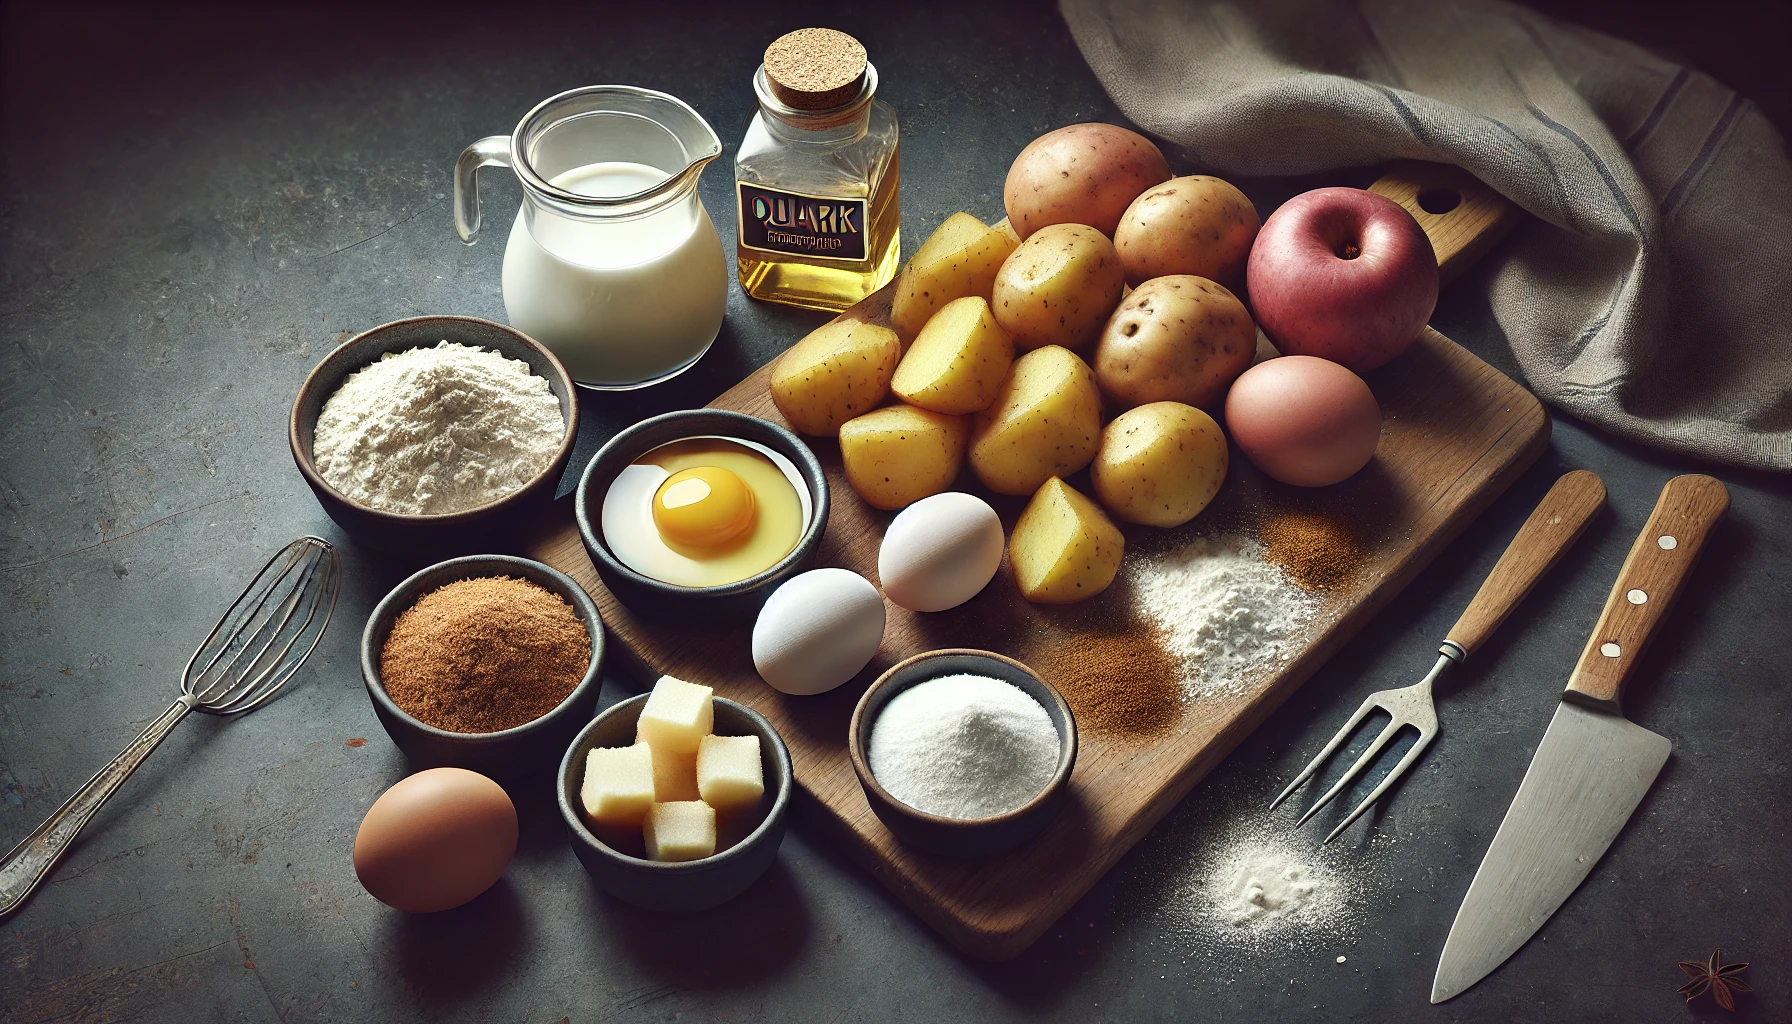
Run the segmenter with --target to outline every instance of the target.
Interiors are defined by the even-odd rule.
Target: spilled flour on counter
[[[1265,559],[1262,543],[1239,534],[1196,538],[1178,548],[1153,555],[1136,571],[1132,588],[1140,611],[1161,626],[1166,647],[1184,663],[1184,691],[1190,699],[1241,693],[1276,666],[1292,659],[1301,646],[1298,642],[1319,608],[1319,599],[1296,584],[1283,570]]]
[[[1337,943],[1352,943],[1382,878],[1361,862],[1370,849],[1337,851],[1313,848],[1311,837],[1288,831],[1289,822],[1278,817],[1237,822],[1205,844],[1189,862],[1168,901],[1181,929],[1192,938],[1230,948],[1299,950],[1307,953],[1335,952]]]
[[[1217,917],[1236,927],[1269,925],[1300,914],[1310,906],[1320,906],[1331,896],[1332,880],[1295,859],[1288,850],[1262,842],[1251,842],[1234,849],[1215,873],[1214,894],[1217,898],[1214,912]]]

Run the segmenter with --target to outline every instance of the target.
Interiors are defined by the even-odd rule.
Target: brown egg
[[[1269,359],[1250,368],[1232,384],[1225,401],[1226,430],[1252,463],[1269,476],[1286,484],[1313,487],[1338,483],[1362,469],[1373,457],[1381,427],[1381,411],[1367,384],[1353,372],[1335,362],[1311,356],[1297,355]]]
[[[518,829],[515,807],[503,789],[484,775],[458,768],[435,768],[409,776],[388,789],[368,810],[356,838],[352,859],[358,878],[371,895],[393,908],[410,913],[429,913],[461,906],[484,892],[502,875],[516,849]]]

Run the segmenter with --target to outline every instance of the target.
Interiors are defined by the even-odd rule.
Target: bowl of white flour
[[[288,438],[295,462],[326,512],[347,532],[369,545],[435,557],[491,547],[493,540],[550,501],[575,444],[577,428],[577,394],[566,370],[547,348],[508,326],[469,316],[424,316],[395,321],[359,334],[330,353],[305,379],[292,408]]]

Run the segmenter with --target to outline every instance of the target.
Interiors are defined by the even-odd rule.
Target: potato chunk
[[[992,288],[991,305],[995,319],[1014,339],[1017,350],[1024,351],[1057,344],[1074,350],[1092,344],[1120,299],[1125,285],[1124,273],[1112,242],[1097,229],[1081,224],[1054,224],[1041,228],[1019,245],[1003,264]]]
[[[1068,475],[1088,464],[1099,447],[1102,403],[1093,371],[1074,353],[1055,345],[1031,351],[1015,361],[991,406],[975,417],[969,449],[970,465],[983,484],[998,493],[1020,495],[1033,493],[1050,477]]]
[[[1226,475],[1229,459],[1226,440],[1218,424],[1202,410],[1176,402],[1155,402],[1129,410],[1112,420],[1103,432],[1102,443],[1091,466],[1091,480],[1096,496],[1108,511],[1123,521],[1161,527],[1174,527],[1189,521],[1211,503]]]
[[[909,261],[897,283],[890,322],[904,339],[913,339],[936,312],[952,300],[970,296],[989,297],[996,275],[1019,240],[1000,228],[991,228],[967,213],[955,213],[939,226]]]
[[[894,406],[878,409],[847,422],[839,429],[841,454],[848,482],[859,496],[878,509],[894,510],[949,488],[962,466],[969,430],[968,418],[943,414],[909,406]]]
[[[779,357],[771,375],[770,391],[777,408],[797,431],[814,436],[834,436],[842,423],[877,406],[884,398],[903,349],[895,331],[848,316],[819,327]]]
[[[1095,502],[1054,476],[1038,489],[1017,521],[1010,538],[1009,551],[1011,567],[1022,596],[1035,603],[1064,604],[1085,600],[1104,591],[1116,577],[1124,552],[1124,537]]]
[[[906,403],[941,413],[966,414],[982,411],[991,404],[1015,356],[1012,339],[995,321],[987,303],[981,296],[969,296],[949,302],[927,322],[898,366],[891,383],[892,391]]]

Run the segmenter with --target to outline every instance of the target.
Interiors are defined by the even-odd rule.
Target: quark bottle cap
[[[860,94],[868,65],[866,49],[855,38],[842,32],[821,28],[806,28],[791,32],[775,40],[765,51],[763,64],[767,84],[776,98],[789,107],[807,111],[829,110],[850,102]]]

